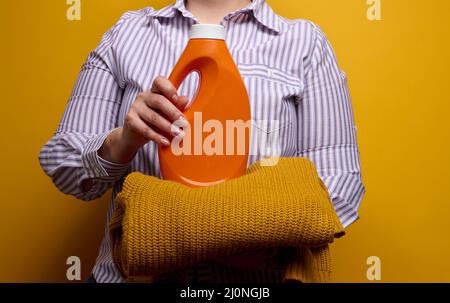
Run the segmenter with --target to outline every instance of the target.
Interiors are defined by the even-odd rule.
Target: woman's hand
[[[168,136],[176,136],[181,131],[171,124],[180,119],[185,119],[182,113],[188,101],[187,97],[177,95],[177,90],[169,80],[160,76],[154,80],[151,90],[139,94],[130,109],[125,118],[124,126],[113,130],[109,135],[98,152],[99,156],[108,161],[115,163],[127,163],[134,157],[138,149],[150,141],[167,146],[171,145]]]

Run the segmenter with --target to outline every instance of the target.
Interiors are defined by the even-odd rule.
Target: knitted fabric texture
[[[330,260],[328,244],[338,237],[344,234],[344,230],[336,214],[324,184],[318,175],[312,162],[305,158],[281,158],[275,166],[264,166],[258,161],[249,167],[245,175],[213,186],[200,188],[190,188],[178,183],[134,172],[126,177],[122,190],[117,196],[115,209],[110,225],[110,234],[112,242],[112,253],[115,264],[126,281],[154,281],[159,275],[188,268],[198,262],[252,250],[283,247],[292,248],[291,253],[286,256],[287,266],[284,281],[295,280],[306,282],[328,282],[330,273]]]

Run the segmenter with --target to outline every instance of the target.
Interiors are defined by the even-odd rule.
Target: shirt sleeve
[[[351,100],[349,94],[346,75],[339,69],[334,52],[325,35],[317,25],[313,24],[313,41],[310,55],[305,64],[305,85],[302,98],[298,104],[297,110],[298,120],[298,156],[309,158],[315,165],[319,175],[326,186],[337,213],[345,228],[359,218],[358,209],[365,191],[361,176],[360,163],[360,157],[358,148]]]
[[[42,169],[52,180],[59,190],[83,200],[91,200],[99,197],[126,173],[130,163],[122,164],[117,164],[109,162],[99,156],[97,152],[110,132],[118,125],[118,115],[123,93],[115,77],[116,66],[113,53],[111,49],[118,31],[124,20],[123,15],[116,24],[104,34],[99,44],[90,54],[82,66],[62,118],[53,137],[44,145],[39,154],[39,159]],[[92,187],[87,191],[83,191],[82,182],[87,179],[92,179]]]

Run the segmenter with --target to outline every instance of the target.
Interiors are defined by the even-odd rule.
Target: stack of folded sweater
[[[159,275],[188,268],[199,262],[238,253],[260,249],[288,247],[294,250],[288,257],[284,280],[296,280],[304,282],[325,282],[329,280],[330,270],[329,244],[336,238],[344,234],[344,230],[336,214],[324,184],[318,175],[312,162],[305,158],[280,158],[277,164],[272,166],[263,166],[259,161],[248,168],[245,175],[213,186],[200,188],[190,188],[178,183],[160,179],[135,172],[128,175],[116,200],[116,208],[110,224],[110,232],[114,262],[125,279],[129,281],[155,281]]]

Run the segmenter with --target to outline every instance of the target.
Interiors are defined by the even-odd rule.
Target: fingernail
[[[161,143],[166,146],[170,145],[170,143],[167,138],[162,137],[161,139]]]
[[[181,132],[180,128],[177,127],[173,127],[172,132],[175,136],[178,136]]]
[[[177,123],[177,127],[178,126],[183,128],[188,127],[189,123],[185,117],[184,116],[180,116],[177,121],[178,121]]]
[[[172,100],[175,101],[176,101],[176,100],[178,97],[177,93],[176,95],[175,93],[172,97]]]

